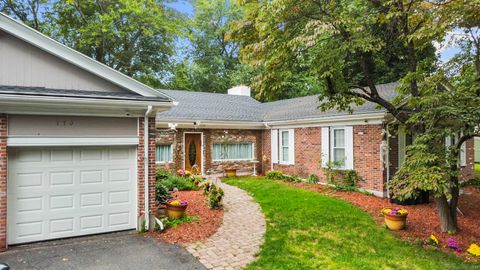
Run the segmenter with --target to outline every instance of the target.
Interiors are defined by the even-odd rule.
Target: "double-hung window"
[[[335,126],[331,127],[322,127],[321,132],[321,159],[322,167],[327,167],[332,165],[338,169],[342,169],[349,170],[354,168],[353,151],[353,126],[345,126],[339,127]],[[333,163],[335,164],[328,164]]]
[[[345,129],[343,128],[332,128],[332,140],[331,149],[333,161],[342,167],[344,167],[345,163],[346,156],[345,145]]]
[[[248,160],[253,160],[253,143],[236,143],[234,144],[213,144],[213,149],[212,156],[214,161],[222,161],[229,160],[227,161]]]
[[[272,163],[278,163],[284,165],[294,165],[295,163],[295,131],[294,129],[271,129],[271,153]]]
[[[288,164],[289,162],[289,146],[290,148],[289,141],[289,131],[287,130],[283,130],[279,133],[281,134],[280,138],[280,142],[281,150],[280,159],[281,163]]]
[[[162,144],[156,146],[156,162],[161,163],[166,163],[171,162],[174,160],[172,158],[173,154],[172,149],[172,145],[170,144]]]

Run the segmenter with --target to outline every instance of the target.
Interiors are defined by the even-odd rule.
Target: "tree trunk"
[[[445,195],[442,195],[442,196],[436,199],[437,209],[440,220],[441,230],[443,232],[456,233],[458,229],[457,227],[456,204],[452,205],[453,204],[449,203]],[[457,195],[457,200],[458,198],[458,193]]]

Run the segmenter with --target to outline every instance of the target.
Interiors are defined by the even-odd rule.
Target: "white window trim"
[[[290,157],[288,157],[289,159],[288,160],[284,160],[283,153],[283,149],[286,148],[288,153],[290,153],[290,142],[289,140],[289,145],[285,146],[283,144],[283,133],[286,132],[287,134],[287,138],[290,139],[289,132],[289,130],[287,129],[281,129],[283,130],[279,130],[278,134],[279,150],[279,164],[284,165],[291,165],[290,158]]]
[[[160,146],[164,146],[169,145],[170,147],[170,159],[167,161],[158,161],[156,156],[155,160],[156,158],[156,164],[162,164],[173,163],[173,144],[169,143],[171,144],[165,143],[166,144],[160,143],[158,145],[157,143],[155,150],[155,154],[157,151],[157,147]]]
[[[251,161],[255,160],[255,154],[254,156],[255,150],[255,143],[249,142],[245,142],[243,143],[225,143],[228,144],[250,144],[252,145],[251,152],[251,158],[243,159],[212,159],[213,162],[223,162],[240,161]],[[212,153],[213,151],[213,145],[219,144],[221,145],[224,143],[216,143],[212,144]]]
[[[346,168],[347,149],[346,140],[347,139],[346,136],[347,136],[345,127],[343,126],[340,127],[331,127],[330,130],[330,145],[329,149],[330,153],[330,157],[331,161],[334,161],[335,156],[334,153],[335,148],[341,149],[342,148],[343,148],[345,157],[344,156],[343,165],[339,167],[336,168],[338,169],[345,170]],[[336,147],[334,146],[335,142],[335,130],[343,130],[344,132],[344,146],[342,147]]]

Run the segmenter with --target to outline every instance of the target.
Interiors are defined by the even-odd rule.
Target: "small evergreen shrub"
[[[266,175],[267,179],[272,180],[283,180],[285,177],[281,171],[273,170],[272,171],[268,171]]]
[[[318,183],[319,181],[318,176],[314,174],[312,174],[307,178],[307,182],[310,183]]]
[[[213,185],[210,189],[210,190],[207,196],[207,202],[210,209],[216,209],[221,207],[221,202],[223,198],[224,194],[224,192],[221,188],[216,185]]]
[[[163,185],[161,181],[157,181],[156,184],[156,200],[157,204],[162,204],[172,197],[169,192],[168,188],[167,188]]]

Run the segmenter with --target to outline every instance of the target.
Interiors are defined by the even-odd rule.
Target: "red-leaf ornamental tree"
[[[241,53],[244,61],[248,62],[260,71],[253,86],[259,93],[260,98],[266,100],[274,99],[288,88],[292,79],[301,78],[305,86],[317,89],[323,102],[321,109],[334,108],[348,111],[353,104],[359,104],[367,101],[375,103],[387,110],[393,116],[395,125],[402,125],[415,139],[412,145],[407,148],[407,157],[391,183],[395,197],[402,199],[414,197],[421,191],[431,191],[435,194],[442,231],[457,232],[456,210],[459,196],[459,154],[465,141],[477,135],[480,120],[480,42],[478,29],[480,22],[480,2],[467,0],[444,1],[440,0],[421,1],[412,0],[260,0],[256,1],[240,1],[245,9],[245,16],[235,24],[230,36],[242,43]],[[452,41],[459,51],[449,62],[441,62],[436,52],[440,43]],[[381,95],[376,88],[377,83],[398,81],[397,97],[392,100]],[[455,138],[450,145],[445,143],[446,138]],[[449,40],[452,32],[454,40]]]

